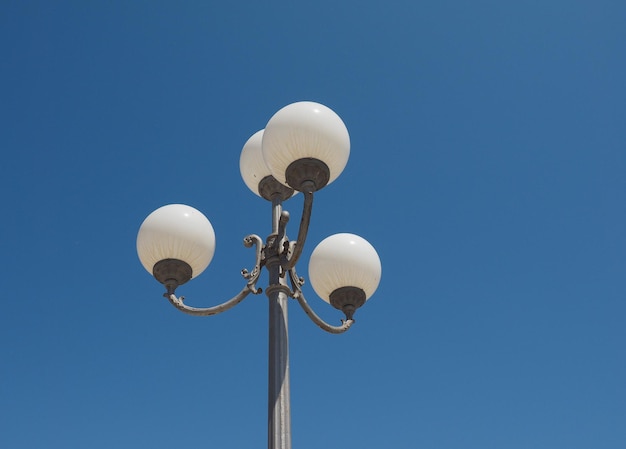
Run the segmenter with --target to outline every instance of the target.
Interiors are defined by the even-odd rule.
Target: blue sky
[[[616,449],[626,442],[626,294],[626,5],[620,1],[269,2],[5,2],[0,5],[0,119],[1,177],[4,207],[0,244],[4,298],[0,321],[0,448],[260,448],[266,446],[267,380],[267,299],[258,295],[217,317],[195,318],[176,312],[161,295],[163,288],[144,271],[135,252],[135,237],[142,220],[161,204],[184,203],[202,210],[212,222],[217,236],[216,255],[205,273],[179,290],[193,306],[214,306],[243,287],[239,271],[254,264],[253,252],[240,243],[247,234],[268,235],[272,223],[269,204],[250,193],[239,176],[238,160],[243,143],[281,107],[301,99],[324,103],[341,115],[351,135],[352,152],[344,174],[316,195],[313,221],[298,273],[305,274],[308,257],[318,241],[339,231],[360,234],[376,247],[384,268],[377,294],[356,314],[356,326],[343,336],[327,335],[312,324],[294,301],[290,308],[293,448]],[[337,324],[342,315],[317,298],[307,283],[305,293],[319,315]],[[284,204],[299,219],[301,197]]]

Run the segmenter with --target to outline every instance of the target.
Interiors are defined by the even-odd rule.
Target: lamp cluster
[[[250,137],[243,147],[240,158],[240,171],[245,184],[255,194],[273,203],[274,230],[264,245],[256,235],[247,236],[243,244],[257,246],[257,261],[253,271],[244,270],[243,275],[248,280],[246,293],[259,293],[255,284],[261,269],[274,257],[280,266],[279,273],[283,279],[288,273],[292,284],[289,296],[305,301],[300,288],[304,280],[295,274],[295,265],[302,251],[309,224],[313,194],[335,180],[346,166],[350,152],[350,139],[345,124],[334,111],[318,103],[305,101],[291,104],[281,109],[272,117],[264,128]],[[140,261],[147,271],[167,288],[166,296],[180,309],[189,313],[196,309],[185,306],[174,294],[176,288],[202,273],[212,261],[215,248],[215,233],[209,220],[198,210],[184,204],[170,204],[154,211],[142,223],[137,238],[137,249]],[[352,314],[376,291],[381,275],[381,263],[376,251],[365,239],[353,234],[334,234],[322,241],[312,253],[309,266],[309,278],[316,293],[325,301],[345,312],[347,320],[352,320]],[[299,192],[305,194],[304,209],[297,241],[288,241],[284,230],[290,215],[281,209],[283,203]]]

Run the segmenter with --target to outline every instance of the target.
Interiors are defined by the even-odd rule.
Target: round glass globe
[[[286,171],[291,163],[301,159],[316,159],[325,163],[330,172],[328,183],[334,181],[344,169],[348,161],[350,150],[350,139],[346,126],[339,116],[331,109],[321,104],[308,101],[303,101],[288,105],[279,110],[269,121],[265,129],[262,140],[262,151],[264,160],[272,175],[280,182],[287,185]]]
[[[328,237],[318,244],[311,256],[309,266],[309,277],[314,290],[323,300],[330,303],[330,295],[336,290],[343,287],[356,287],[364,290],[367,300],[373,294],[380,282],[382,268],[379,256],[371,244],[360,236],[348,233],[340,233]]]
[[[259,183],[266,177],[271,175],[271,172],[267,166],[263,157],[262,150],[262,141],[264,130],[260,130],[251,136],[244,145],[240,157],[240,172],[246,186],[256,195],[261,196],[259,192]]]
[[[203,272],[212,260],[215,249],[215,234],[212,226],[208,219],[197,209],[183,204],[170,204],[153,211],[142,223],[137,236],[137,250],[140,261],[146,270],[152,274],[155,264],[165,259],[176,259],[181,260],[189,264],[192,270],[192,279]]]

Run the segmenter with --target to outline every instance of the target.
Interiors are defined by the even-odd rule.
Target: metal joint
[[[191,266],[187,263],[178,259],[163,259],[155,264],[153,268],[153,275],[157,281],[166,286],[168,294],[173,294],[177,287],[185,283],[191,279],[193,274]]]
[[[261,196],[268,201],[272,201],[272,198],[278,195],[283,202],[292,197],[295,191],[291,188],[284,185],[277,180],[271,175],[268,175],[261,180],[258,185],[258,191]]]
[[[287,168],[285,172],[287,184],[295,190],[302,192],[313,192],[319,190],[328,184],[330,177],[330,169],[323,161],[313,158],[302,158],[291,163]]]
[[[331,305],[336,308],[344,312],[348,320],[352,319],[354,312],[366,302],[366,293],[361,288],[348,286],[350,287],[342,287],[333,291],[329,297]]]

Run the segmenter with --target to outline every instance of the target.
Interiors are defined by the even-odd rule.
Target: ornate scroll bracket
[[[243,241],[244,246],[248,248],[252,247],[254,244],[256,247],[256,260],[255,265],[251,272],[244,268],[241,271],[242,276],[248,281],[247,286],[253,294],[261,294],[262,289],[255,286],[261,273],[262,268],[264,264],[264,260],[263,253],[264,247],[262,239],[257,234],[252,234],[245,237]]]

